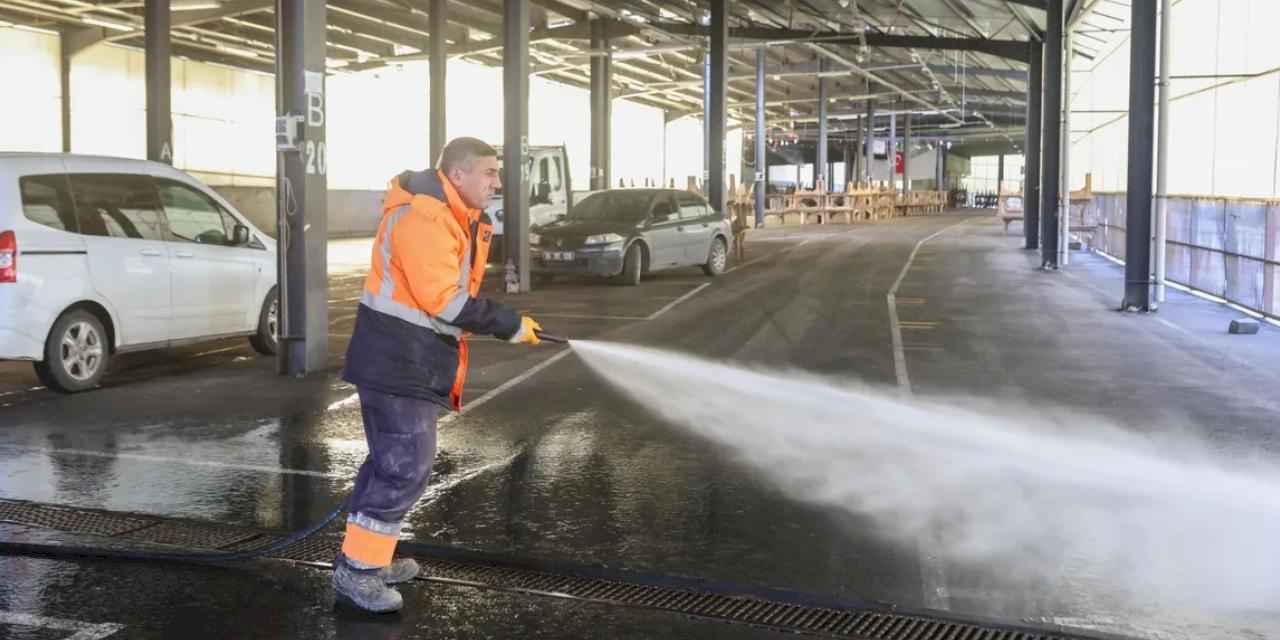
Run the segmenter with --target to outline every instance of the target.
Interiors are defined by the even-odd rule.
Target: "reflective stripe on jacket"
[[[492,222],[478,210],[467,207],[443,175],[433,170],[405,172],[391,180],[383,205],[383,215],[372,250],[371,269],[365,283],[344,370],[344,379],[358,386],[394,395],[432,400],[448,408],[460,409],[468,364],[466,336],[473,333],[508,339],[520,329],[520,318],[512,309],[479,296],[492,236]]]

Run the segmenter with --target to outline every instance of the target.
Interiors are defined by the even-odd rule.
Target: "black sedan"
[[[710,277],[725,271],[732,240],[729,222],[700,196],[691,192],[669,189],[618,189],[595,192],[573,206],[563,219],[533,230],[533,271],[542,276],[573,273],[607,276],[629,285],[638,284],[643,274],[662,270],[698,265]]]

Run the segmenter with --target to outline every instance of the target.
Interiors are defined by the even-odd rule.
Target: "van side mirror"
[[[248,227],[242,224],[237,224],[233,231],[232,245],[237,246],[241,246],[249,244],[251,239],[250,235],[250,231]]]

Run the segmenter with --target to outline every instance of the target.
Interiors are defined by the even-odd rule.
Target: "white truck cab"
[[[564,146],[534,146],[529,148],[527,166],[530,188],[530,227],[534,228],[554,222],[565,216],[572,205],[572,190],[567,153]],[[494,222],[494,236],[503,236],[505,217],[503,207],[503,198],[501,190],[492,200],[486,212]],[[503,157],[503,148],[497,145],[499,163]],[[495,241],[494,246],[501,246],[501,242]]]

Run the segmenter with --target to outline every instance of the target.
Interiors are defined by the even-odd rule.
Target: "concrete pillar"
[[[592,189],[607,189],[611,184],[611,56],[593,56],[590,60],[591,149],[591,178],[590,185]],[[609,49],[608,22],[603,19],[595,19],[590,22],[591,30],[591,50],[596,51]]]
[[[815,174],[815,185],[819,180],[824,184],[826,189],[830,191],[830,179],[828,169],[828,118],[827,79],[819,74],[818,83],[818,134],[816,151]],[[819,59],[818,70],[820,74],[826,70],[825,59]]]
[[[1156,52],[1157,4],[1153,2],[1134,2],[1131,10],[1129,123],[1128,136],[1128,163],[1126,223],[1125,291],[1121,309],[1141,311],[1154,310],[1151,301],[1151,255],[1153,152]]]
[[[327,371],[328,323],[326,127],[325,90],[326,18],[325,3],[306,0],[277,0],[277,48],[276,73],[278,116],[298,118],[297,150],[281,152],[277,177],[279,265],[280,327],[279,372],[285,375],[297,376]]]
[[[728,0],[711,0],[710,49],[710,102],[708,112],[709,117],[710,171],[707,192],[709,202],[713,210],[720,213],[725,212],[725,137],[727,125],[727,92],[728,48]]]
[[[756,139],[755,157],[756,179],[754,208],[755,218],[755,227],[762,227],[764,223],[764,217],[768,179],[766,136],[766,87],[765,72],[766,62],[765,49],[761,47],[756,49],[756,121],[755,125]]]
[[[1028,43],[1029,53],[1029,62],[1024,171],[1025,190],[1023,202],[1024,208],[1024,222],[1025,250],[1036,250],[1040,247],[1041,139],[1043,47],[1038,41]]]
[[[430,32],[429,49],[429,149],[428,165],[435,166],[438,162],[447,140],[447,110],[446,106],[447,64],[447,39],[445,35],[447,28],[447,0],[430,0],[428,19]]]
[[[529,227],[529,178],[525,166],[528,155],[529,40],[530,13],[528,0],[508,0],[504,5],[503,85],[504,89],[504,149],[503,183],[504,233],[506,254],[509,263],[514,265],[518,278],[516,283],[508,283],[508,292],[528,292],[531,288],[530,268]]]
[[[170,34],[170,0],[144,0],[145,91],[146,96],[147,156],[149,160],[173,164],[172,121],[171,117]]]
[[[1042,123],[1041,222],[1041,267],[1055,269],[1059,267],[1058,245],[1060,237],[1059,220],[1060,199],[1059,170],[1061,159],[1061,119],[1063,62],[1062,36],[1063,24],[1062,0],[1048,0],[1046,15],[1046,33],[1043,41],[1044,47]]]

